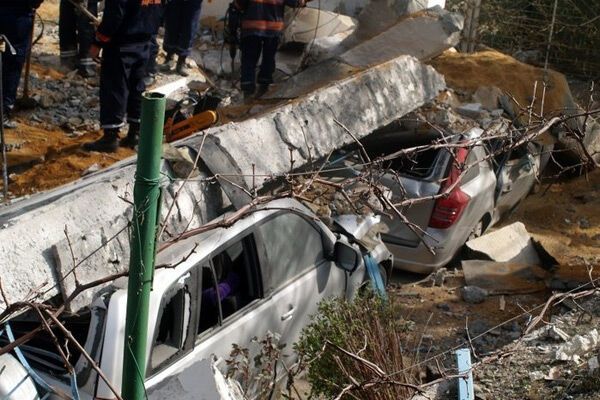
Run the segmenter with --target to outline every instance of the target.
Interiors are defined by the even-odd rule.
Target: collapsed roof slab
[[[220,183],[236,207],[240,207],[250,201],[247,192],[252,192],[259,185],[273,176],[280,176],[290,171],[293,158],[294,168],[304,166],[323,158],[333,150],[338,149],[353,142],[353,136],[359,139],[368,135],[378,128],[386,125],[435,98],[445,87],[444,78],[431,67],[421,64],[415,57],[401,56],[390,61],[354,74],[349,77],[328,84],[306,95],[257,117],[238,123],[232,123],[208,130],[206,137],[197,136],[182,142],[196,148],[204,141],[204,150],[201,157],[211,171],[229,175]]]
[[[354,140],[334,120],[339,121],[360,138],[404,115],[436,97],[445,87],[445,79],[431,67],[423,65],[413,57],[403,56],[338,81],[329,82],[307,95],[242,122],[223,125],[176,143],[180,149],[191,148],[198,150],[205,139],[201,156],[207,167],[185,185],[167,222],[162,241],[179,233],[201,225],[218,216],[225,202],[220,187],[202,180],[213,173],[225,176],[241,188],[252,189],[252,165],[255,169],[257,190],[271,176],[290,171],[290,155],[288,149],[292,149],[296,167],[301,167]],[[0,211],[0,277],[9,302],[21,300],[34,293],[38,299],[45,300],[57,295],[69,296],[75,286],[75,276],[69,271],[78,263],[77,279],[83,284],[126,269],[129,261],[128,224],[132,211],[131,203],[135,170],[134,159],[129,159],[109,169],[84,178],[77,182],[24,200]],[[176,193],[183,184],[181,179],[166,180],[163,199],[163,219]],[[240,206],[249,200],[243,191],[224,181],[223,187],[235,205]],[[98,288],[85,292],[73,305],[73,311],[88,303]],[[163,168],[164,176],[174,176],[173,170],[166,162]],[[5,305],[0,303],[0,312]]]
[[[386,29],[371,37],[357,43],[353,41],[353,47],[347,50],[345,42],[333,49],[328,49],[322,53],[327,54],[329,58],[310,67],[289,79],[267,94],[264,98],[275,99],[284,99],[295,98],[310,92],[327,81],[339,80],[352,75],[356,72],[372,66],[376,66],[404,55],[414,56],[421,61],[427,61],[437,56],[446,50],[458,44],[463,24],[463,18],[460,14],[449,12],[438,7],[416,14],[402,17]]]

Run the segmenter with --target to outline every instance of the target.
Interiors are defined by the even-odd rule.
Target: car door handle
[[[281,316],[281,320],[284,321],[288,320],[292,318],[295,311],[296,310],[292,307],[290,310],[282,315]]]

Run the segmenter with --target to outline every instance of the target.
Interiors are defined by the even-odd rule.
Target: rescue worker
[[[241,88],[244,94],[244,99],[252,98],[255,93],[257,98],[268,92],[269,85],[273,83],[273,74],[276,67],[275,56],[284,27],[284,9],[286,5],[293,8],[304,7],[309,0],[235,0],[234,4],[242,14],[241,27]],[[262,60],[257,79],[256,75],[256,67],[262,53]],[[256,84],[257,80],[260,86],[257,93]]]
[[[17,91],[20,81],[23,66],[26,60],[31,41],[31,32],[35,10],[41,4],[43,0],[0,0],[0,35],[4,35],[17,52],[13,56],[7,47],[6,51],[2,55],[2,80],[3,94],[2,99],[3,115],[3,119],[2,123],[5,128],[12,129],[16,128],[16,123],[9,118],[16,102]]]
[[[117,151],[118,145],[133,148],[137,145],[139,135],[142,93],[145,89],[144,79],[146,75],[151,38],[157,31],[161,16],[161,0],[106,0],[102,22],[97,29],[94,43],[91,50],[92,57],[96,58],[102,48],[102,55],[100,75],[100,122],[104,135],[97,141],[84,144],[84,148],[89,151],[110,152]],[[118,135],[121,128],[125,125],[126,120],[129,124],[127,136],[119,143]]]
[[[202,0],[167,0],[164,12],[165,31],[164,35],[163,48],[166,53],[166,58],[162,68],[166,72],[174,69],[180,75],[188,77],[189,73],[186,69],[186,59],[189,55],[194,40],[194,36],[198,30],[201,11]],[[177,54],[177,60],[176,65],[174,57]]]
[[[79,10],[68,0],[61,0],[59,11],[59,42],[61,63],[71,68],[77,68],[80,75],[84,77],[92,77],[96,75],[95,64],[93,59],[90,55],[90,49],[94,39],[94,26],[91,20]],[[90,11],[93,15],[97,15],[98,9],[98,0],[75,0]]]

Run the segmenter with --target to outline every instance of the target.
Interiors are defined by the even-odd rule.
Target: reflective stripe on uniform
[[[88,66],[95,65],[95,63],[93,59],[91,58],[82,58],[81,60],[80,58],[79,64],[83,66]]]
[[[77,55],[77,50],[61,50],[60,53],[60,58],[68,58],[73,57]]]
[[[101,125],[101,128],[104,129],[115,129],[123,127],[125,124],[125,122],[120,122],[122,123],[114,124],[107,124]]]
[[[242,29],[249,30],[260,30],[267,31],[265,30],[276,31],[282,31],[284,28],[284,21],[277,21],[255,20],[243,20],[242,23]]]

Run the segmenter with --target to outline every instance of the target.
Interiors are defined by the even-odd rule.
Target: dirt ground
[[[543,69],[520,62],[512,57],[493,50],[489,50],[470,54],[447,51],[430,62],[433,67],[445,76],[448,86],[452,88],[460,95],[470,97],[479,87],[495,87],[513,96],[522,108],[526,108],[533,103],[535,112],[539,113],[543,109],[545,115],[564,111],[576,107],[565,76],[549,69],[546,74]],[[544,92],[543,78],[547,78],[547,85]],[[537,81],[537,89],[534,87]]]
[[[100,136],[99,131],[92,126],[82,126],[75,132],[67,127],[53,125],[36,119],[35,116],[42,107],[38,105],[36,109],[27,109],[18,111],[15,116],[18,125],[17,129],[5,131],[8,148],[7,159],[9,167],[9,190],[11,197],[18,197],[50,189],[73,181],[79,178],[86,172],[106,167],[119,160],[131,156],[134,152],[128,149],[120,149],[117,153],[111,154],[89,153],[81,150],[81,144],[94,140]],[[39,7],[35,34],[41,33],[42,24],[38,21],[43,20],[44,35],[33,48],[31,71],[33,78],[40,81],[68,82],[80,78],[74,77],[58,63],[59,48],[56,38],[58,15],[58,0],[47,0]],[[52,90],[39,90],[35,88],[31,90],[31,95],[41,99],[55,96]],[[97,78],[93,78],[86,81],[91,88],[97,87]]]

